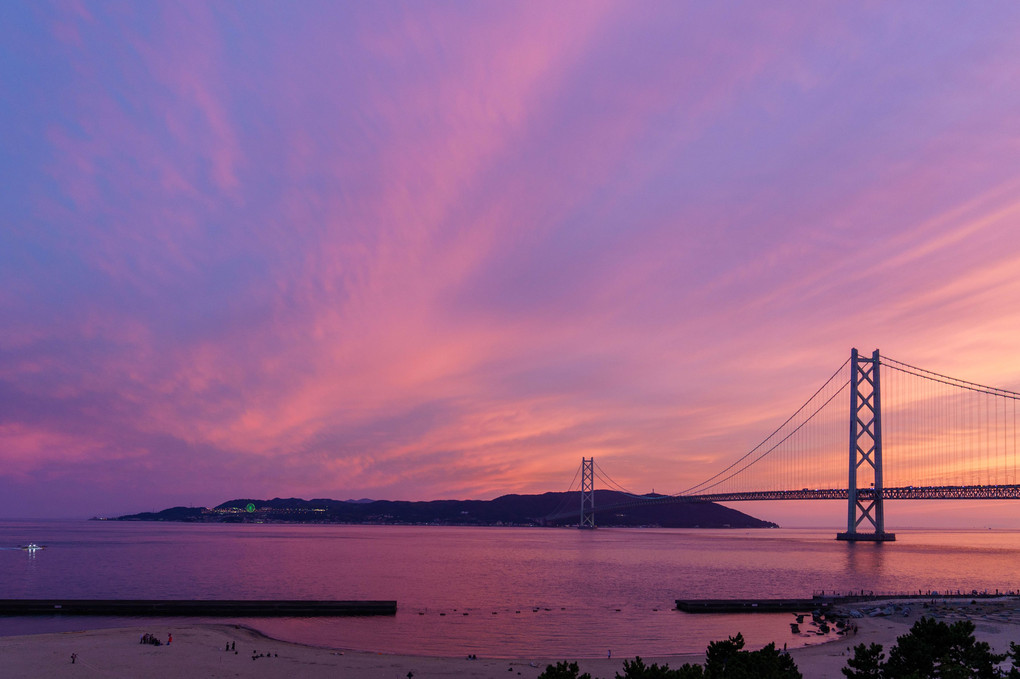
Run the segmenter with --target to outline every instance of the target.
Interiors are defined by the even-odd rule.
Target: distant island
[[[120,521],[157,521],[227,523],[371,524],[477,526],[564,526],[578,523],[580,501],[578,493],[552,492],[536,495],[505,495],[489,501],[463,500],[412,501],[305,499],[296,498],[264,500],[245,498],[227,501],[213,508],[175,507],[156,512],[146,512],[116,517]],[[598,511],[633,498],[615,491],[595,491],[596,525],[609,527],[728,528],[770,528],[778,525],[714,503],[706,502],[644,505]],[[553,521],[544,517],[564,511],[572,512],[568,517]]]

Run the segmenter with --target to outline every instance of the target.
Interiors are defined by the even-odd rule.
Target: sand
[[[314,647],[273,640],[249,628],[226,624],[147,626],[0,638],[0,675],[5,679],[64,677],[107,679],[148,677],[173,679],[222,678],[287,679],[353,677],[368,679],[406,679],[411,672],[418,679],[452,677],[481,678],[537,677],[548,664],[567,658],[478,659],[405,656]],[[967,601],[926,609],[911,603],[911,615],[858,619],[859,632],[853,637],[791,650],[800,671],[808,679],[839,679],[852,644],[878,642],[888,650],[922,613],[950,622],[963,618],[975,621],[977,639],[989,642],[995,651],[1008,651],[1009,641],[1020,641],[1020,604],[1012,600],[971,604]],[[573,659],[595,678],[611,679],[622,670],[623,658]],[[686,662],[703,662],[704,655],[645,657],[646,661],[677,667]],[[157,647],[138,643],[143,632],[155,633],[165,642],[168,634],[174,635],[172,644]],[[228,643],[236,644],[236,653],[223,650]],[[77,663],[71,664],[71,653],[77,653]]]

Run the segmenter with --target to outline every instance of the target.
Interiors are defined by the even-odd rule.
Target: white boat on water
[[[35,543],[29,543],[28,545],[24,545],[20,546],[20,549],[27,551],[33,552],[39,550],[47,548],[45,545],[39,545]]]

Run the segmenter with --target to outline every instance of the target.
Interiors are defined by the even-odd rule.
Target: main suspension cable
[[[705,486],[731,470],[756,452],[799,415],[814,399],[820,393],[835,379],[850,362],[849,357],[826,381],[823,385],[816,390],[791,416],[751,450],[727,467],[706,480],[674,495],[678,496],[691,494],[694,490]],[[771,451],[774,447],[751,462],[752,464]],[[719,482],[731,478],[733,474],[719,481]],[[837,393],[846,387],[845,383]],[[750,465],[745,465],[740,471]]]

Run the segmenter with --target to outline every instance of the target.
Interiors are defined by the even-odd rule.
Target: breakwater
[[[678,610],[689,613],[764,613],[787,612],[802,612],[830,608],[833,602],[821,601],[814,599],[678,599],[675,604]]]
[[[356,616],[379,615],[396,615],[396,601],[320,600],[189,600],[91,599],[0,599],[0,615],[113,615],[120,616],[267,617]]]
[[[998,590],[963,590],[897,592],[850,591],[840,592],[816,592],[811,598],[791,599],[679,599],[675,600],[677,610],[689,613],[756,613],[824,611],[836,605],[871,602],[886,600],[909,600],[936,601],[952,599],[994,599],[1006,597],[1016,598],[1020,596],[1015,590],[1002,591]]]
[[[934,600],[967,598],[974,599],[991,599],[1005,597],[1019,597],[1020,593],[1015,590],[1005,590],[947,589],[945,590],[919,590],[907,592],[878,592],[865,590],[847,591],[820,591],[814,593],[812,599],[822,601],[831,601],[835,603],[849,603],[873,601],[892,599],[917,600]]]

